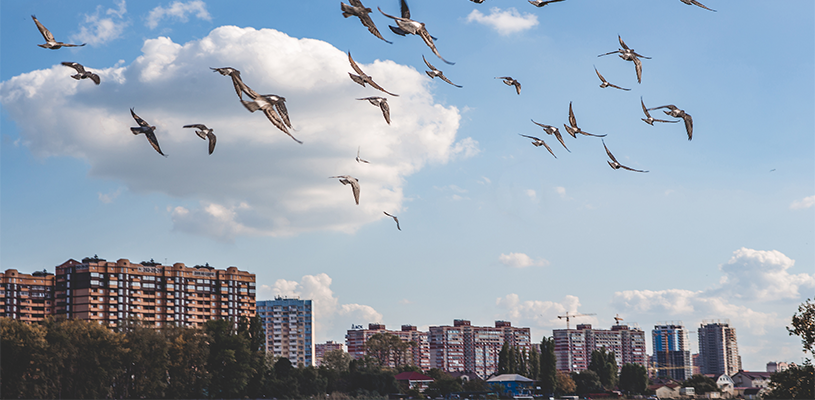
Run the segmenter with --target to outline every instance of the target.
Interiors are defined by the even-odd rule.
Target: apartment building
[[[257,301],[257,312],[260,317],[265,334],[266,352],[278,357],[288,358],[293,365],[315,366],[314,319],[312,300],[302,300],[295,298],[277,297],[273,300]]]
[[[241,317],[249,318],[255,316],[255,275],[232,267],[222,270],[207,266],[186,267],[182,262],[167,266],[152,261],[136,264],[121,258],[114,263],[95,257],[78,261],[71,259],[56,267],[54,290],[56,314],[69,318],[96,321],[101,324],[114,325],[127,318],[136,317],[146,324],[159,327],[168,324],[195,327],[201,327],[207,320],[224,319],[237,323]]]
[[[609,330],[593,329],[591,324],[578,324],[575,329],[561,329],[553,330],[553,335],[555,346],[556,368],[560,371],[580,371],[587,370],[591,360],[591,355],[594,350],[600,350],[604,348],[608,351],[613,351],[618,368],[620,370],[624,364],[631,363],[647,366],[645,333],[640,329],[623,324],[613,325]]]
[[[681,322],[654,326],[652,332],[652,336],[654,355],[656,361],[655,366],[657,373],[657,377],[664,378],[670,378],[679,381],[683,381],[692,377],[690,345],[688,333],[684,326]]]
[[[385,324],[374,323],[368,324],[368,329],[364,329],[362,325],[352,325],[352,329],[348,330],[345,337],[349,354],[355,359],[362,359],[366,354],[366,343],[371,336],[378,333],[395,335],[405,342],[413,342],[417,345],[411,349],[412,357],[412,364],[417,366],[423,370],[427,370],[431,368],[430,363],[428,336],[427,332],[418,331],[416,327],[411,325],[402,325],[401,330],[397,331],[387,330]]]
[[[325,343],[321,343],[315,344],[315,366],[319,367],[322,363],[323,358],[326,353],[337,350],[341,351],[345,351],[345,345],[342,343],[331,341],[326,341]]]
[[[458,319],[453,321],[453,326],[431,326],[429,331],[430,345],[430,362],[431,368],[438,368],[448,372],[474,373],[482,379],[486,379],[497,371],[499,355],[504,343],[528,353],[532,350],[530,328],[513,327],[509,321],[495,321],[495,326],[473,326],[470,321]]]
[[[741,370],[741,360],[739,355],[735,328],[729,326],[729,321],[721,322],[722,321],[712,322],[703,321],[697,331],[699,348],[701,374],[712,374],[716,375],[725,374],[732,377],[736,373]]]
[[[54,274],[43,271],[39,271],[32,274],[23,274],[14,269],[8,269],[0,274],[0,316],[29,323],[41,321],[46,317],[55,314],[54,289],[55,278]]]

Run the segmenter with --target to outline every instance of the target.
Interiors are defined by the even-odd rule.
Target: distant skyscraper
[[[622,324],[613,325],[610,330],[595,329],[589,324],[580,324],[574,329],[558,329],[553,331],[555,346],[556,368],[560,371],[582,371],[588,369],[592,351],[604,348],[608,351],[614,351],[617,366],[621,369],[624,364],[631,363],[647,366],[645,333],[640,329]]]
[[[738,348],[735,328],[729,326],[729,322],[707,322],[703,321],[698,330],[699,349],[701,362],[701,370],[702,374],[725,374],[731,377],[741,369],[741,363]]]
[[[691,362],[690,345],[687,331],[681,323],[677,324],[656,325],[652,331],[652,336],[654,355],[656,360],[657,376],[664,378],[671,378],[679,381],[683,381],[691,377]]]
[[[302,300],[295,298],[276,297],[275,300],[257,301],[257,311],[260,316],[265,333],[266,351],[278,357],[288,358],[293,365],[314,366],[314,332],[313,328],[314,322],[312,300]]]

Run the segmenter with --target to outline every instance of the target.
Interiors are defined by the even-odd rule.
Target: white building
[[[276,297],[275,300],[258,301],[256,305],[257,313],[260,317],[265,333],[266,352],[271,353],[275,356],[287,358],[291,361],[292,365],[315,366],[314,322],[312,300],[302,300],[295,298]]]

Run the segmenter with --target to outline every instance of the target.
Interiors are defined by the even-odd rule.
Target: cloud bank
[[[523,253],[511,253],[507,254],[501,254],[499,257],[499,261],[503,264],[510,267],[515,268],[524,268],[534,266],[545,266],[549,264],[548,260],[542,259],[534,260],[529,256]]]
[[[318,230],[353,232],[363,225],[383,218],[382,209],[398,212],[402,207],[405,178],[431,163],[444,163],[478,153],[478,143],[470,138],[456,139],[460,116],[457,108],[434,103],[427,80],[414,68],[387,61],[356,60],[363,70],[400,97],[390,98],[392,125],[387,125],[378,109],[357,98],[383,94],[369,87],[362,88],[347,77],[351,70],[346,53],[320,40],[294,38],[275,30],[222,26],[201,39],[178,45],[166,37],[145,40],[141,56],[129,64],[109,67],[88,66],[102,77],[102,85],[70,79],[70,70],[61,65],[16,76],[0,84],[0,103],[19,128],[21,142],[37,157],[66,156],[87,160],[92,177],[121,181],[129,194],[162,193],[179,202],[167,208],[175,230],[209,237],[228,242],[242,235],[283,236]],[[230,79],[208,69],[227,66],[241,70],[244,82],[260,93],[284,95],[296,137],[306,142],[300,146],[274,127],[261,113],[249,113],[238,101]],[[136,124],[128,113],[131,107],[150,124],[157,126],[156,134],[167,158],[161,157],[150,147],[143,135],[133,136],[128,129]],[[205,143],[183,125],[201,123],[213,128],[218,140],[214,154],[208,156]],[[328,178],[334,175],[351,175],[359,179],[361,188],[360,205],[355,205],[350,188]],[[355,163],[356,149],[362,144],[370,164]]]
[[[100,45],[114,40],[121,36],[125,27],[129,26],[129,21],[124,20],[123,18],[127,11],[125,0],[121,0],[116,4],[118,8],[106,10],[104,16],[101,15],[102,6],[98,6],[94,14],[85,14],[84,24],[80,28],[79,33],[71,36],[72,41],[86,43],[92,46]]]
[[[196,18],[207,21],[211,21],[211,16],[206,8],[206,4],[200,0],[192,0],[186,3],[179,1],[175,1],[168,7],[157,6],[149,12],[145,25],[151,29],[155,29],[161,20],[167,18],[171,18],[183,22],[188,22],[188,14],[194,14]]]
[[[467,16],[467,22],[476,22],[485,25],[494,29],[501,35],[508,35],[530,29],[538,24],[538,19],[536,15],[528,13],[521,14],[514,8],[509,8],[505,10],[496,7],[492,7],[488,15],[483,14],[478,10],[474,10]]]
[[[815,195],[807,197],[803,198],[805,199],[793,201],[790,206],[790,209],[796,210],[812,208],[815,203]]]

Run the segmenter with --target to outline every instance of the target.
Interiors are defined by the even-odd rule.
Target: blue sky
[[[375,9],[398,16],[398,0],[364,1],[387,43],[372,36],[357,18],[343,19],[338,2],[287,2],[275,0],[243,2],[238,8],[222,1],[37,1],[0,3],[0,198],[1,268],[31,272],[88,256],[237,267],[257,274],[261,300],[280,294],[314,299],[318,315],[317,341],[340,340],[351,324],[446,325],[458,318],[489,326],[497,319],[532,328],[535,341],[566,325],[556,317],[567,311],[598,314],[577,321],[608,329],[616,314],[649,332],[657,322],[681,321],[693,332],[703,320],[727,320],[736,327],[745,370],[763,370],[767,361],[801,361],[800,342],[784,330],[797,306],[815,292],[815,117],[815,6],[812,2],[704,1],[715,13],[674,0],[568,1],[537,8],[522,0],[409,1],[412,17],[425,23],[442,56],[456,65],[445,64],[416,36],[397,37],[386,26],[393,22]],[[277,130],[259,113],[249,114],[236,99],[230,80],[208,69],[228,66],[242,70],[243,81],[258,92],[284,95],[299,145]],[[640,96],[648,107],[675,104],[694,117],[694,137],[688,142],[682,123],[650,126],[641,121]],[[358,98],[385,94],[349,80],[348,51],[365,72],[398,97],[388,96],[393,124],[387,125],[378,109]],[[645,174],[609,168],[601,139],[565,134],[570,101],[581,129],[605,136],[605,143],[623,165],[651,171]],[[166,158],[157,155],[142,136],[131,135],[130,107],[154,126]],[[640,85],[632,64],[616,56],[596,57],[618,48],[617,35],[646,58]],[[78,49],[43,50],[32,13],[61,41],[89,43]],[[61,61],[77,61],[101,76],[102,85],[73,80]],[[212,156],[186,123],[213,127],[219,141]],[[347,174],[360,178],[360,206],[355,205],[350,188],[326,177]],[[529,120],[560,127],[569,152]],[[427,77],[422,55],[462,89]],[[553,148],[556,158],[517,134],[541,137]],[[600,89],[595,67],[611,82],[633,90]],[[496,78],[511,75],[523,84],[520,96]],[[357,147],[370,165],[355,162]],[[402,231],[383,212],[398,215]]]

